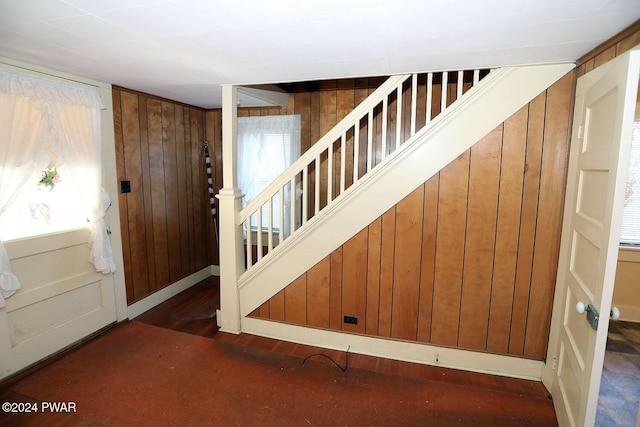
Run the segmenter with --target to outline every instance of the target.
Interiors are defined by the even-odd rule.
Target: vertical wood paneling
[[[329,304],[330,326],[331,329],[342,330],[342,284],[343,262],[343,248],[341,247],[331,253],[330,258],[330,300]]]
[[[307,92],[303,93],[296,93],[293,95],[294,103],[294,108],[293,113],[301,116],[301,152],[304,152],[309,149],[314,141],[311,140],[311,123],[312,119],[311,110],[311,93]]]
[[[307,275],[303,274],[288,286],[284,290],[285,321],[293,323],[306,324],[307,320],[306,302],[307,300]]]
[[[372,335],[378,335],[379,311],[380,285],[381,239],[381,219],[378,218],[368,226],[367,271],[366,308],[365,333]]]
[[[396,138],[396,133],[400,124],[397,117],[397,106],[400,101],[397,97],[397,91],[394,91],[391,96],[388,97],[387,112],[388,119],[387,120],[386,135],[384,143],[384,147],[383,158],[388,157],[390,153],[394,150],[395,146]]]
[[[210,142],[210,153],[213,157],[214,175],[214,193],[218,194],[222,186],[222,122],[221,117],[223,113],[219,110],[206,113],[213,115],[213,132],[209,133],[207,130],[207,138]],[[215,265],[219,265],[220,251],[220,241],[218,240],[213,243],[212,262]],[[216,230],[214,226],[213,235],[217,240],[219,237],[219,230],[216,234]],[[217,200],[216,205],[218,208],[218,213],[217,218],[219,218],[219,205]],[[219,228],[219,220],[217,220],[217,225]]]
[[[342,329],[350,332],[365,333],[365,328],[367,273],[367,257],[368,231],[366,227],[343,245],[343,265],[342,288],[342,315],[358,316],[358,324],[356,325],[343,323]]]
[[[164,162],[162,101],[154,99],[147,99],[147,116],[148,124],[150,179],[153,238],[157,282],[155,291],[170,284],[169,269],[169,258],[167,232],[167,223],[166,188],[164,172]]]
[[[167,238],[169,277],[169,283],[173,283],[181,278],[182,274],[181,270],[179,204],[178,193],[178,176],[177,159],[176,136],[177,129],[175,116],[176,116],[175,105],[167,102],[162,102],[162,132],[164,159],[164,168],[163,175],[165,183],[165,191]]]
[[[509,338],[515,279],[516,265],[518,257],[518,247],[526,145],[526,130],[529,108],[525,106],[504,123],[504,141],[502,152],[499,203],[495,253],[493,263],[493,279],[491,293],[491,301],[487,339],[487,350],[496,353],[507,353],[509,348]]]
[[[355,83],[353,79],[347,79],[338,81],[338,87],[336,97],[337,110],[336,113],[336,123],[340,122],[346,115],[352,111],[357,104],[354,103],[354,85]],[[340,142],[337,143],[334,158],[334,165],[336,172],[333,178],[334,185],[333,192],[334,198],[341,193],[341,178],[340,173],[342,164],[341,147]],[[346,173],[345,177],[346,188],[350,183],[350,179],[346,177],[350,175],[349,172],[353,170],[353,142],[347,134],[344,146],[345,153],[344,154],[345,163],[344,168]]]
[[[205,203],[207,199],[206,178],[203,150],[203,143],[205,139],[204,132],[204,119],[202,110],[192,109],[191,116],[191,156],[194,167],[192,173],[192,185],[194,193],[193,198],[194,233],[195,251],[195,267],[196,271],[208,265],[207,246],[208,239],[199,238],[196,236],[206,236],[207,225],[209,218],[207,214],[208,208]]]
[[[393,207],[382,215],[381,228],[381,251],[380,274],[378,333],[381,337],[391,337],[391,327],[393,303],[393,276],[395,256],[395,207]]]
[[[308,301],[306,302],[307,310],[308,325],[323,328],[330,328],[329,316],[330,298],[330,286],[331,258],[327,256],[313,267],[307,273],[307,283]]]
[[[421,256],[423,211],[424,203],[424,187],[420,186],[396,205],[396,230],[395,259],[393,283],[392,322],[391,337],[409,340],[416,340],[417,338]]]
[[[333,128],[337,122],[337,91],[333,90],[325,90],[320,92],[320,103],[323,107],[320,111],[320,135],[323,135]],[[322,153],[319,171],[320,187],[320,196],[319,205],[320,209],[327,205],[328,166],[328,162],[327,153]]]
[[[531,284],[531,274],[538,209],[538,201],[544,127],[546,92],[534,99],[529,105],[529,117],[527,129],[527,139],[521,216],[520,221],[520,231],[518,249],[518,258],[516,268],[516,275],[511,322],[511,326],[509,346],[509,353],[518,355],[522,355],[524,350],[524,341],[528,308],[529,293]]]
[[[418,330],[417,341],[430,342],[431,336],[431,330],[433,299],[433,289],[435,270],[436,242],[437,236],[438,208],[439,184],[439,174],[437,174],[424,183],[424,199],[422,233],[420,289],[418,323]]]
[[[270,318],[274,320],[281,321],[285,321],[285,291],[283,288],[280,292],[270,299]]]
[[[120,91],[113,89],[112,92],[113,112],[114,116],[116,171],[119,180],[126,180],[125,157],[124,141],[122,115],[122,103]],[[130,246],[131,242],[129,231],[129,227],[123,225],[121,228],[123,258],[125,265],[130,266],[132,261]],[[133,273],[131,267],[125,269],[124,273],[125,277],[125,283],[132,284],[126,287],[126,292],[127,302],[134,301]],[[119,209],[119,214],[121,218],[127,218],[128,214],[127,197],[124,193],[118,193]]]
[[[306,273],[307,320],[304,324],[333,329],[501,354],[544,359],[554,286],[566,168],[567,138],[574,75],[570,74],[541,94],[437,174]],[[371,125],[377,162],[381,157],[381,122],[379,105]],[[388,106],[391,116],[387,129],[390,145],[395,145],[395,100],[392,96]],[[344,314],[360,316],[364,306],[365,325],[346,326],[341,322]],[[457,76],[450,75],[445,105],[457,99]],[[282,314],[292,303],[279,294],[270,301],[268,307],[283,305]],[[320,113],[325,106],[308,108],[317,112],[310,120],[309,127],[320,129]],[[436,86],[431,107],[434,116],[441,108],[440,92]],[[256,315],[281,321],[280,308],[268,315],[262,307]],[[425,79],[418,81],[417,99],[426,100]],[[368,132],[364,121],[360,129],[360,152],[365,153],[364,140]],[[409,130],[410,123],[400,123],[402,140]],[[402,108],[408,108],[408,95],[402,99]],[[440,84],[443,77],[436,72],[434,82]],[[336,104],[330,99],[329,111]],[[334,90],[327,84],[323,90]],[[311,315],[311,306],[318,314]],[[361,170],[367,166],[359,161]]]
[[[186,188],[183,184],[186,180],[187,156],[185,150],[185,115],[183,106],[177,105],[175,109],[175,115],[176,131],[175,135],[176,141],[176,174],[177,212],[178,219],[177,236],[178,240],[177,247],[179,248],[180,260],[179,266],[181,278],[188,274],[189,253],[188,240],[183,238],[188,231],[187,200]]]
[[[594,67],[597,67],[605,63],[614,58],[615,58],[616,54],[616,46],[611,46],[611,47],[605,50],[599,54],[594,58]]]
[[[457,346],[463,268],[468,190],[469,158],[468,150],[457,158],[440,172],[440,195],[438,205],[438,237],[436,249],[436,262],[433,298],[437,302],[433,308],[431,339],[433,343],[453,346]]]
[[[500,156],[502,145],[503,128],[499,126],[472,147],[470,153],[469,186],[462,292],[460,306],[460,320],[458,342],[459,347],[485,350],[488,325],[494,254],[500,171]]]
[[[142,189],[143,182],[140,178],[142,174],[142,160],[140,131],[138,117],[138,97],[131,94],[122,94],[121,101],[123,133],[124,165],[125,179],[130,180],[132,192],[125,196],[127,209],[126,213],[127,227],[129,237],[130,265],[130,280],[133,300],[139,295],[144,295],[149,292],[150,280],[146,252],[146,237],[144,200]]]
[[[640,21],[637,21],[636,24],[637,29],[631,34],[620,41],[616,43],[616,57],[628,51],[639,44],[640,44]]]
[[[571,115],[574,86],[573,73],[569,73],[548,89],[541,176],[541,191],[539,201],[539,209],[531,284],[529,316],[527,324],[524,355],[529,357],[538,358],[545,358],[550,325],[558,260],[564,198],[557,195],[564,193],[567,161],[569,122],[567,118]]]
[[[113,88],[114,111],[118,113],[114,128],[116,139],[118,180],[128,180],[131,184],[131,192],[119,195],[121,210],[121,226],[125,257],[125,275],[128,304],[132,303],[210,264],[213,244],[211,218],[208,214],[208,199],[203,158],[201,152],[204,135],[204,111],[177,103],[152,97],[123,89]]]
[[[252,315],[255,316],[263,318],[271,318],[270,311],[270,301],[266,301],[266,302],[256,309]],[[310,323],[310,326],[317,326],[315,325],[311,325]]]
[[[369,160],[372,166],[372,167],[378,165],[382,159],[383,141],[382,143],[383,127],[382,113],[383,109],[382,104],[379,104],[373,111],[373,119],[371,125],[373,133],[372,136],[372,144],[373,154],[371,159]]]
[[[191,109],[187,108],[185,111],[185,119],[184,123],[185,129],[185,145],[184,149],[186,154],[190,160],[190,167],[186,169],[185,179],[187,184],[186,187],[187,203],[186,208],[188,221],[187,236],[189,256],[189,270],[195,271],[196,267],[195,260],[196,245],[194,237],[195,237],[195,223],[193,213],[193,205],[194,189],[191,184],[193,181],[193,164],[191,148],[191,136],[192,114]]]
[[[640,20],[638,20],[616,35],[595,48],[576,61],[577,67],[577,78],[591,70],[596,66],[601,64],[605,58],[611,59],[620,55],[628,51],[640,43]]]
[[[436,80],[437,75],[434,75],[434,80],[432,96],[431,111],[430,120],[437,116],[441,111],[441,106],[442,90],[441,79],[437,85]]]
[[[149,154],[149,131],[147,105],[148,97],[144,96],[139,96],[138,114],[140,134],[140,139],[142,182],[142,190],[144,202],[144,219],[146,240],[147,260],[149,275],[149,282],[147,292],[135,296],[137,300],[158,289],[158,274],[156,270],[155,245],[153,227],[152,190],[151,164]]]

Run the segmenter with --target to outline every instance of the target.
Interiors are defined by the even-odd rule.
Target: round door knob
[[[586,307],[584,303],[582,302],[578,302],[576,305],[576,312],[579,314],[584,314],[586,310]]]
[[[610,316],[612,320],[618,320],[620,317],[620,311],[616,306],[612,307],[610,312]]]

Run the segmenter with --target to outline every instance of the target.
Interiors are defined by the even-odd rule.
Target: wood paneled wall
[[[618,56],[628,51],[634,47],[640,44],[640,19],[633,24],[615,36],[590,51],[577,61],[578,73],[578,77]]]
[[[119,195],[127,300],[130,304],[199,270],[217,262],[217,252],[210,209],[202,143],[206,140],[205,128],[215,133],[215,125],[205,123],[205,110],[119,88],[113,88],[113,95],[116,143],[117,175],[119,181],[130,181],[131,192]]]
[[[301,137],[301,153],[308,149],[385,81],[386,77],[338,80],[300,83],[284,86],[291,93],[288,106],[281,108],[238,108],[238,117],[290,114],[300,115],[302,124]],[[328,165],[327,150],[320,155],[320,170],[316,171],[316,164],[309,166],[308,194],[306,220],[315,215],[315,202],[314,191],[317,179],[320,179],[319,202],[320,210],[327,205]],[[346,133],[345,148],[345,167],[347,171],[353,170],[353,162],[358,160],[358,174],[360,178],[367,170],[366,141],[369,125],[364,120],[360,124],[360,140],[355,142],[353,129]],[[398,123],[395,116],[397,97],[395,93],[388,98],[388,107],[386,155],[390,154],[395,143],[396,127],[400,127],[400,140],[402,144],[410,135],[410,116],[406,115],[403,123]],[[382,160],[382,108],[381,103],[374,111],[372,126],[373,167]],[[427,74],[419,74],[417,86],[417,112],[416,129],[418,130],[425,125],[427,90]],[[332,198],[337,197],[341,193],[339,172],[342,159],[340,140],[333,145],[333,163],[335,167],[333,179]],[[431,110],[431,119],[438,115],[441,109],[441,95],[442,73],[433,73],[433,92]],[[449,80],[447,106],[457,99],[457,72],[449,73]],[[411,85],[408,81],[403,88],[402,102],[404,111],[409,111],[411,107]],[[472,86],[473,72],[468,70],[464,75],[464,93]],[[354,159],[354,144],[359,144],[360,159]],[[345,180],[345,189],[354,183],[349,174]],[[254,247],[253,263],[257,261],[257,252]],[[481,78],[485,77],[489,70],[481,70]],[[268,252],[265,246],[262,253]]]
[[[301,116],[301,154],[307,150],[336,124],[348,114],[381,84],[385,81],[386,77],[367,78],[336,80],[330,80],[318,82],[310,82],[282,85],[290,93],[288,105],[283,107],[238,107],[238,117],[297,114]],[[325,154],[321,163],[321,174],[325,179],[320,183],[321,205],[326,205],[326,178],[327,159]],[[220,123],[220,110],[207,111],[207,118],[211,117],[212,122]],[[315,170],[312,166],[309,171],[309,188],[315,187]],[[308,207],[308,218],[312,216],[315,209],[314,200],[310,196]],[[222,146],[221,133],[214,138],[214,144],[217,148]],[[334,153],[336,165],[340,162],[339,151]],[[334,194],[339,194],[339,188],[335,187]],[[339,179],[333,179],[338,187]],[[254,261],[258,258],[254,256]]]
[[[301,116],[301,152],[303,153],[307,150],[339,121],[350,112],[381,84],[385,81],[386,77],[332,80],[316,82],[297,83],[283,86],[290,94],[288,105],[283,107],[238,107],[238,117],[277,115],[297,114]]]
[[[555,283],[565,185],[568,138],[575,75],[572,71],[404,199],[252,313],[256,317],[309,326],[536,359],[545,359]],[[320,124],[308,126],[319,131],[333,121],[321,116]],[[344,323],[344,315],[358,316],[358,325]]]

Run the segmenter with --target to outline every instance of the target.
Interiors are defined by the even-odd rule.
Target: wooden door
[[[552,369],[551,389],[560,426],[590,426],[594,424],[607,335],[616,266],[633,117],[638,79],[638,51],[632,51],[609,62],[578,79],[561,248],[556,289],[555,307],[550,341],[548,369]],[[597,310],[600,314],[598,325],[591,326],[587,319],[594,315]],[[583,306],[588,310],[592,307],[591,313],[582,311]]]

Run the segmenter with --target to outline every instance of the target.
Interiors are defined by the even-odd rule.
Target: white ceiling
[[[0,0],[0,55],[73,73],[205,108],[221,107],[220,83],[251,84],[280,83],[342,77],[376,76],[410,72],[566,61],[574,61],[640,18],[640,0],[324,0],[320,1],[300,0]]]

